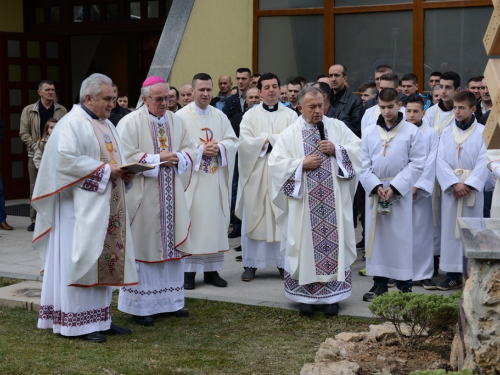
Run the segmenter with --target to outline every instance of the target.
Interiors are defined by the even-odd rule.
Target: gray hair
[[[438,84],[436,85],[431,89],[431,93],[434,93],[434,91],[441,89],[441,86]]]
[[[317,87],[311,86],[313,87],[307,87],[303,89],[299,92],[298,99],[299,104],[301,105],[303,104],[303,100],[306,94],[310,93],[315,94],[323,95],[323,92],[319,89]]]
[[[94,73],[87,78],[83,81],[80,90],[80,102],[83,103],[85,102],[85,96],[87,95],[96,100],[98,95],[101,91],[101,85],[108,85],[112,87],[113,83],[111,79],[105,75],[97,73]]]

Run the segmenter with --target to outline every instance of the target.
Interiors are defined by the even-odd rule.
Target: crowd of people
[[[82,83],[79,103],[69,111],[54,101],[55,84],[42,80],[39,88],[40,100],[23,111],[20,134],[28,150],[33,212],[31,230],[35,230],[33,245],[42,257],[44,276],[38,327],[93,342],[106,342],[106,334],[119,335],[131,332],[110,322],[111,286],[120,286],[118,309],[131,315],[136,324],[153,327],[156,315],[190,316],[184,308],[184,289],[196,289],[196,273],[203,274],[203,282],[220,288],[229,286],[219,273],[224,267],[224,252],[229,251],[229,238],[241,237],[240,256],[235,258],[243,264],[242,282],[251,282],[257,275],[257,270],[272,266],[284,281],[284,293],[305,315],[320,310],[329,316],[339,314],[339,302],[349,297],[352,289],[352,265],[361,250],[367,266],[359,273],[373,277],[373,287],[362,296],[368,302],[395,286],[404,293],[412,293],[414,282],[428,290],[461,288],[464,260],[456,218],[498,215],[492,193],[500,164],[492,151],[489,163],[482,134],[492,103],[484,77],[471,78],[462,92],[460,76],[455,71],[430,73],[428,94],[419,93],[418,77],[411,72],[400,77],[387,65],[376,67],[373,81],[362,84],[357,95],[349,89],[347,67],[336,63],[311,83],[299,76],[283,85],[275,73],[251,74],[250,68],[237,68],[235,94],[230,74],[218,77],[219,94],[214,95],[212,78],[203,72],[194,75],[192,82],[176,88],[157,75],[144,80],[141,91],[142,106],[130,112],[127,97],[103,74],[93,74]],[[446,273],[446,280],[436,286],[432,279],[440,269]],[[354,228],[361,223],[363,239],[356,241]]]

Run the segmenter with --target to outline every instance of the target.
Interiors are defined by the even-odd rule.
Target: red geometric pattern
[[[334,281],[325,283],[317,282],[303,285],[299,285],[298,281],[291,278],[289,273],[285,271],[284,277],[285,275],[284,283],[286,292],[292,295],[309,298],[320,299],[326,299],[351,291],[352,287],[352,274],[350,268],[345,271],[345,281],[343,282]]]
[[[336,211],[332,165],[330,157],[319,151],[320,137],[318,129],[303,129],[302,132],[304,153],[306,157],[311,154],[315,154],[320,156],[322,160],[321,164],[316,170],[310,170],[306,172],[306,177],[312,234],[312,238],[316,271],[316,275],[331,275],[337,273],[338,265],[338,237]],[[325,128],[325,135],[328,140],[327,130]]]
[[[77,327],[98,322],[103,322],[111,320],[110,306],[107,307],[84,311],[76,313],[72,312],[66,312],[59,310],[54,310],[54,305],[41,305],[39,312],[39,319],[46,320],[52,320],[53,325],[60,325],[66,327]]]
[[[99,184],[101,181],[104,175],[105,167],[103,166],[93,174],[87,178],[84,182],[82,186],[83,189],[90,191],[97,192],[98,190]]]

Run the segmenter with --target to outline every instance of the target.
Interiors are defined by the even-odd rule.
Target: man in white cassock
[[[187,202],[191,220],[191,241],[189,253],[194,255],[186,259],[184,289],[194,289],[196,272],[204,272],[204,282],[219,287],[226,287],[228,283],[217,274],[224,266],[224,252],[229,250],[229,246],[227,232],[230,219],[231,185],[238,140],[228,119],[223,112],[214,107],[209,105],[212,98],[213,84],[211,77],[204,73],[198,73],[193,77],[194,101],[177,112],[177,115],[183,119],[188,133],[198,147],[196,159],[193,158],[194,166],[194,172],[190,181],[183,177]]]
[[[83,81],[80,91],[81,106],[76,104],[71,111],[59,121],[46,146],[39,172],[43,178],[38,178],[33,195],[32,204],[39,214],[32,244],[42,257],[43,278],[38,327],[50,329],[64,336],[78,336],[86,341],[102,343],[106,341],[105,334],[117,335],[131,333],[129,329],[118,327],[111,322],[110,306],[113,286],[129,286],[137,284],[132,237],[129,230],[125,192],[130,187],[134,175],[118,167],[126,163],[125,151],[113,124],[107,120],[114,105],[114,97],[111,79],[101,74],[94,74]]]
[[[441,135],[440,140],[436,168],[436,174],[441,188],[442,198],[442,211],[441,250],[440,269],[447,272],[445,281],[436,287],[440,290],[447,290],[461,287],[462,283],[461,278],[464,254],[463,245],[457,223],[457,217],[483,217],[484,187],[492,177],[487,167],[487,155],[483,135],[484,126],[475,119],[476,100],[474,94],[469,91],[463,91],[454,95],[454,107],[455,121],[453,125],[446,128]]]
[[[451,70],[442,74],[440,81],[440,92],[441,98],[437,104],[430,107],[427,111],[423,119],[423,123],[427,126],[432,127],[437,133],[439,137],[445,129],[454,123],[453,101],[454,95],[461,91],[460,84],[461,80],[459,75]],[[435,273],[437,273],[438,267],[438,258],[441,254],[441,188],[436,180],[433,195],[433,226],[434,246],[435,268]]]
[[[239,170],[238,193],[236,205],[236,214],[242,221],[242,236],[241,241],[243,266],[245,270],[241,277],[243,281],[253,281],[257,269],[269,266],[278,267],[280,274],[283,275],[284,259],[280,252],[281,231],[276,225],[271,193],[271,181],[269,177],[268,158],[281,132],[297,119],[297,114],[292,110],[279,103],[280,82],[277,76],[271,73],[265,73],[259,78],[258,87],[262,100],[261,104],[248,110],[245,114],[240,125]]]
[[[356,260],[356,247],[352,209],[354,196],[361,167],[361,140],[341,121],[323,116],[323,94],[316,86],[302,90],[299,94],[299,106],[302,116],[286,129],[282,133],[275,145],[269,159],[269,169],[272,180],[272,194],[273,202],[276,206],[276,221],[283,233],[282,251],[285,256],[285,279],[284,284],[286,297],[300,304],[300,311],[305,314],[314,312],[316,305],[323,305],[323,312],[328,315],[337,315],[339,311],[338,302],[349,297],[352,289],[351,280],[352,276],[350,266]]]
[[[414,125],[405,121],[399,110],[402,104],[399,100],[397,90],[390,88],[381,90],[378,104],[382,113],[376,123],[366,128],[362,136],[363,148],[363,166],[361,174],[361,181],[366,193],[366,206],[365,229],[369,234],[366,244],[366,274],[374,277],[374,286],[363,297],[363,301],[372,301],[375,295],[381,295],[387,292],[389,279],[397,280],[397,288],[405,292],[411,292],[413,274],[412,259],[412,190],[422,174],[426,159],[426,142],[420,130]],[[384,212],[378,213],[380,207]]]
[[[423,173],[412,189],[413,195],[412,223],[413,227],[413,280],[419,280],[423,288],[427,290],[435,290],[436,286],[432,279],[434,272],[434,244],[433,237],[429,235],[433,230],[432,196],[436,177],[435,169],[437,153],[439,142],[439,137],[433,128],[423,123],[422,119],[425,113],[424,108],[424,99],[418,94],[413,94],[408,97],[406,109],[406,121],[418,127],[426,141],[426,160]]]
[[[139,285],[121,287],[118,303],[118,308],[122,311],[133,315],[133,320],[138,324],[151,327],[154,323],[153,314],[169,313],[179,317],[190,315],[184,308],[184,257],[189,252],[190,244],[189,228],[190,224],[189,212],[180,175],[186,175],[190,180],[192,172],[192,159],[196,151],[196,146],[189,136],[181,118],[166,109],[170,86],[160,77],[154,76],[148,78],[143,84],[141,91],[144,106],[128,115],[119,122],[117,129],[123,143],[127,161],[148,164],[164,163],[151,170],[140,173],[136,178],[135,183],[127,195],[127,205],[131,219],[131,230],[133,238]]]

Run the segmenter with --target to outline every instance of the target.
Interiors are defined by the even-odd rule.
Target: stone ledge
[[[24,282],[0,288],[0,306],[8,307],[12,308],[16,307],[20,307],[30,311],[38,311],[40,307],[40,302],[42,283],[35,281],[26,281]]]

